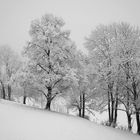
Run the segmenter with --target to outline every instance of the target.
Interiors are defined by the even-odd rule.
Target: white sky
[[[133,25],[140,25],[140,0],[0,0],[0,45],[8,44],[17,51],[21,51],[26,42],[30,39],[28,31],[29,31],[31,21],[34,19],[39,18],[46,13],[51,13],[58,17],[62,17],[66,23],[65,28],[71,30],[71,36],[72,40],[76,42],[78,48],[83,48],[84,38],[90,34],[91,30],[95,29],[96,26],[100,24],[106,24],[114,22],[119,22],[123,21],[128,22]]]

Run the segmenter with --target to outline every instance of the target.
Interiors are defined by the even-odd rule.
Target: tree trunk
[[[3,99],[6,99],[5,89],[3,85],[2,90]]]
[[[133,84],[134,98],[134,105],[136,113],[136,117],[137,129],[137,134],[139,134],[140,136],[140,120],[139,111],[137,107],[137,102],[136,104],[138,97],[138,93],[137,95],[136,86],[134,82]]]
[[[131,113],[129,113],[130,105],[129,107],[129,102],[127,100],[127,106],[128,110],[126,111],[128,123],[128,129],[130,132],[132,128],[131,119],[132,121],[131,117]]]
[[[112,95],[111,97],[111,126],[113,126],[114,114],[114,100]]]
[[[140,135],[140,117],[138,109],[136,109],[136,116],[137,128],[137,134]]]
[[[82,113],[82,117],[85,118],[85,93],[83,93],[82,104],[83,102]]]
[[[131,119],[131,115],[127,110],[126,114],[127,114],[128,126],[128,130],[131,131],[132,129]]]
[[[113,83],[110,83],[108,86],[108,106],[109,120],[109,126],[112,126],[114,114],[114,102],[112,88],[113,90]]]
[[[108,109],[109,121],[109,127],[111,124],[111,116],[110,103],[110,94],[108,90]]]
[[[78,108],[79,112],[79,117],[83,116],[82,115],[82,111],[81,108]]]
[[[50,110],[51,102],[48,98],[47,101],[45,109],[47,110]]]
[[[52,88],[51,87],[47,87],[48,91],[47,98],[47,103],[45,109],[50,110],[52,98]]]
[[[126,111],[128,122],[128,129],[130,132],[132,128],[131,121],[131,114],[129,113],[130,107],[130,94],[128,90],[127,91],[127,111]]]
[[[23,104],[27,104],[26,103],[27,96],[25,94],[23,97]]]
[[[132,119],[131,120],[130,106],[130,93],[128,88],[127,91],[127,98],[126,96],[127,100],[126,104],[127,106],[126,111],[128,123],[128,130],[131,131],[132,127],[131,121]],[[128,62],[124,65],[126,65],[126,83],[128,87],[129,85],[128,84],[129,76],[130,78],[129,71],[129,62]]]
[[[114,115],[113,123],[113,127],[116,127],[117,123],[117,117],[118,105],[118,98],[116,98],[115,106]]]
[[[79,117],[82,117],[82,95],[80,93],[80,105],[78,109],[79,109]]]
[[[137,88],[136,84],[134,80],[134,77],[133,79],[133,83],[132,84],[134,95],[134,103],[133,104],[135,108],[136,113],[136,117],[137,129],[137,134],[139,134],[140,136],[140,120],[139,111],[137,107],[138,94],[136,88]]]
[[[2,92],[2,98],[5,99],[6,99],[5,88],[3,82],[1,80]]]
[[[117,123],[117,118],[118,104],[118,86],[117,84],[116,91],[115,99],[114,110],[114,116],[113,123],[113,127],[116,127]]]
[[[11,87],[8,83],[8,99],[11,100]]]

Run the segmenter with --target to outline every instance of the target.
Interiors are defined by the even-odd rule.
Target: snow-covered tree
[[[131,98],[131,94],[128,88],[130,88],[129,82],[130,80],[130,71],[132,69],[132,66],[130,70],[130,66],[131,59],[133,59],[138,58],[139,54],[139,33],[138,29],[135,28],[130,26],[129,24],[123,23],[118,24],[114,23],[115,24],[107,25],[108,26],[102,25],[98,26],[91,34],[86,40],[85,46],[86,46],[89,51],[90,57],[91,60],[96,69],[98,74],[100,78],[99,78],[102,83],[103,87],[106,91],[108,107],[109,123],[110,125],[115,126],[117,117],[118,103],[120,104],[122,103],[124,104],[126,108],[126,112],[128,119],[128,128],[131,129],[131,119],[132,103],[130,102]]]
[[[70,61],[72,61],[73,55],[76,50],[74,43],[70,40],[69,36],[70,32],[65,30],[63,30],[64,22],[61,18],[56,17],[50,14],[45,14],[42,18],[38,20],[34,20],[31,24],[30,33],[31,39],[28,43],[24,50],[25,55],[29,58],[29,68],[31,73],[34,74],[35,80],[41,88],[42,89],[46,89],[44,94],[47,100],[46,109],[50,110],[51,104],[52,99],[60,92],[53,92],[53,89],[61,82],[70,79],[72,74],[73,74],[73,71],[69,65]]]
[[[123,73],[121,82],[122,81],[120,85],[124,89],[122,93],[125,93],[120,95],[122,95],[120,99],[119,99],[124,105],[126,109],[126,112],[128,120],[128,129],[131,130],[132,126],[131,120],[131,116],[134,111],[134,107],[137,111],[137,104],[136,100],[137,100],[139,95],[138,91],[137,86],[139,86],[139,65],[140,47],[140,32],[138,28],[133,27],[128,24],[124,23],[119,24],[121,25],[116,25],[117,42],[116,57],[119,62],[119,66]],[[139,121],[138,121],[139,119],[135,119],[137,120],[138,128],[137,132],[140,134]],[[136,118],[138,117],[137,113],[136,114]]]
[[[3,98],[6,98],[6,91],[7,91],[7,95],[9,100],[11,100],[12,84],[14,82],[13,77],[16,73],[20,67],[21,65],[20,57],[8,46],[3,46],[1,47],[0,48],[0,59],[1,75],[0,79],[2,88]],[[7,86],[7,89],[6,88]]]
[[[114,82],[115,75],[114,60],[114,51],[113,53],[115,46],[112,44],[114,44],[115,36],[114,31],[111,26],[106,26],[102,25],[98,27],[97,27],[95,31],[92,32],[90,36],[86,39],[86,44],[85,44],[90,53],[90,56],[93,61],[93,63],[96,67],[97,71],[100,76],[99,77],[105,81],[105,86],[107,94],[108,104],[108,109],[109,121],[110,125],[112,125],[114,117],[114,103],[115,105],[114,98],[115,96],[113,91],[115,83]]]
[[[90,106],[92,102],[92,99],[95,98],[95,82],[94,84],[95,78],[97,76],[93,75],[96,74],[93,72],[92,65],[91,66],[88,57],[80,52],[77,52],[77,56],[76,60],[78,61],[75,61],[76,63],[75,67],[77,71],[76,74],[77,84],[72,87],[73,89],[73,95],[71,97],[71,107],[75,108],[79,111],[78,112],[79,117],[81,117],[85,118],[87,114],[88,113],[92,113]]]

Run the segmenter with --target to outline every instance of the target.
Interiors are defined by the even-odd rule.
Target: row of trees
[[[140,84],[140,32],[138,28],[133,27],[128,24],[124,23],[119,23],[121,24],[114,24],[106,26],[102,25],[97,27],[86,40],[86,44],[85,45],[89,51],[91,63],[93,64],[96,70],[97,75],[99,76],[100,86],[105,92],[107,100],[108,113],[109,121],[109,125],[114,127],[116,126],[117,116],[117,112],[118,110],[125,111],[127,116],[128,122],[128,129],[131,130],[132,128],[132,114],[136,114],[137,129],[137,133],[140,134],[140,115],[139,117],[140,106],[139,101],[140,103],[140,88],[139,90]],[[124,105],[125,109],[119,108],[120,103]]]
[[[14,82],[14,77],[17,72],[20,68],[21,66],[20,59],[17,58],[21,58],[8,46],[3,46],[1,47],[0,48],[0,82],[1,92],[1,96],[4,100],[5,99],[11,100],[12,86],[12,85]]]
[[[98,26],[85,41],[85,46],[89,52],[88,55],[83,54],[81,51],[77,50],[75,43],[70,38],[70,32],[63,28],[65,24],[62,19],[46,13],[40,20],[35,20],[31,23],[30,32],[31,39],[25,46],[23,52],[24,59],[19,58],[9,47],[1,47],[0,52],[0,80],[1,94],[2,98],[12,100],[16,91],[23,97],[23,103],[26,104],[27,98],[31,97],[39,100],[40,102],[45,101],[45,109],[50,110],[53,99],[60,96],[68,97],[69,107],[76,108],[79,116],[85,118],[86,116],[86,111],[92,113],[92,110],[101,111],[107,108],[108,114],[108,125],[114,127],[117,125],[117,116],[118,110],[126,112],[128,123],[128,129],[132,130],[132,115],[136,115],[137,129],[137,133],[140,134],[140,91],[139,87],[140,81],[140,60],[139,56],[140,48],[140,32],[138,28],[133,27],[125,23],[106,25],[108,26],[102,25]]]

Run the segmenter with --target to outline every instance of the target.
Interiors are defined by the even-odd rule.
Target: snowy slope
[[[16,103],[12,103],[7,101],[0,100],[0,140],[133,140],[139,140],[140,138],[139,136],[134,135],[127,132],[122,132],[122,131],[106,127],[100,126],[90,122],[87,120],[76,117],[68,116],[52,112],[44,111],[37,109],[32,108],[21,105],[17,105]]]

